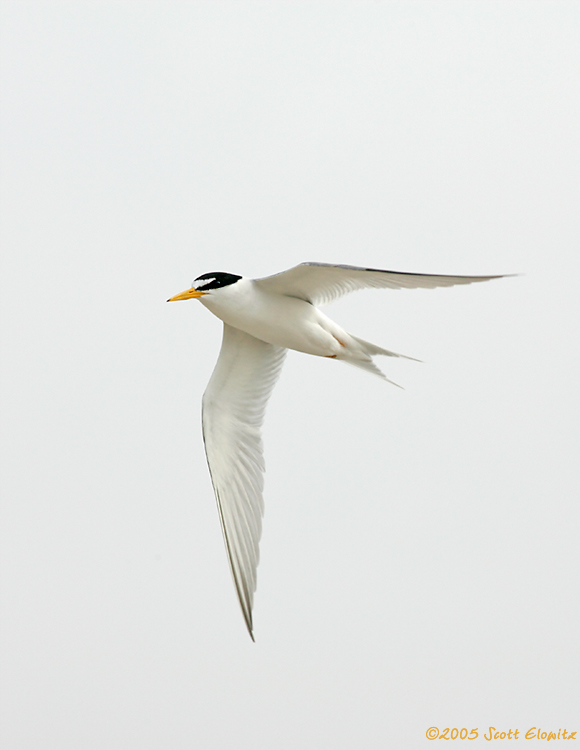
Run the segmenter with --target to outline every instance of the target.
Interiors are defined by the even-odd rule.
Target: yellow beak
[[[198,298],[208,293],[207,292],[199,291],[191,287],[190,289],[178,294],[167,300],[168,302],[173,301],[177,301]]]

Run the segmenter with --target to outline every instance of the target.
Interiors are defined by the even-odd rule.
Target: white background
[[[1,732],[4,750],[417,748],[431,745],[424,735],[429,726],[479,728],[479,745],[488,727],[579,730],[578,516],[580,4],[576,2],[435,2],[2,2],[2,58],[3,430]],[[415,272],[524,275],[474,286],[432,291],[372,291],[349,296],[325,311],[354,334],[426,362],[379,361],[404,391],[339,363],[291,353],[270,404],[265,427],[266,511],[255,613],[256,645],[248,638],[230,578],[201,439],[199,402],[219,351],[222,325],[196,302],[164,304],[201,273],[217,270],[265,276],[307,259]]]

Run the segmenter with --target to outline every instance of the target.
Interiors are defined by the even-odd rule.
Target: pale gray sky
[[[580,9],[579,2],[411,2],[19,2],[2,2],[2,61],[3,429],[1,731],[4,750],[294,749],[413,748],[431,746],[424,733],[430,726],[479,728],[479,745],[487,728],[580,728],[578,681],[578,429]],[[423,360],[380,363],[404,391],[339,363],[291,353],[265,419],[266,509],[255,611],[256,645],[247,636],[228,569],[201,439],[200,400],[219,351],[222,325],[197,303],[164,304],[199,274],[217,269],[260,277],[307,260],[357,264],[405,271],[466,274],[523,273],[521,277],[456,289],[358,293],[325,310],[343,326],[365,339]]]

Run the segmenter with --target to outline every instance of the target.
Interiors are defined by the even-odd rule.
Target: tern
[[[197,299],[223,322],[223,339],[219,356],[202,400],[202,427],[205,449],[230,567],[249,636],[254,640],[252,612],[256,584],[263,511],[263,480],[264,466],[261,430],[266,406],[279,375],[288,349],[343,361],[371,372],[390,382],[373,360],[374,356],[405,357],[348,333],[319,310],[318,306],[330,303],[350,292],[365,288],[434,288],[468,284],[496,279],[504,276],[454,276],[407,273],[343,265],[307,262],[277,274],[256,279],[223,272],[205,273],[194,280],[190,288],[167,301]]]

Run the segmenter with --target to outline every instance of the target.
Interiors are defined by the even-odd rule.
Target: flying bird
[[[279,376],[288,349],[346,362],[369,371],[391,383],[374,362],[374,356],[400,357],[404,356],[370,343],[347,332],[320,311],[317,306],[330,303],[350,292],[365,288],[434,288],[468,284],[499,278],[503,276],[452,276],[405,273],[350,266],[308,262],[271,276],[255,279],[224,272],[205,273],[194,280],[190,288],[167,301],[197,299],[224,323],[223,340],[219,357],[202,400],[202,426],[205,449],[232,575],[247,628],[253,641],[252,607],[256,583],[263,510],[263,480],[264,466],[261,428],[268,399]]]

